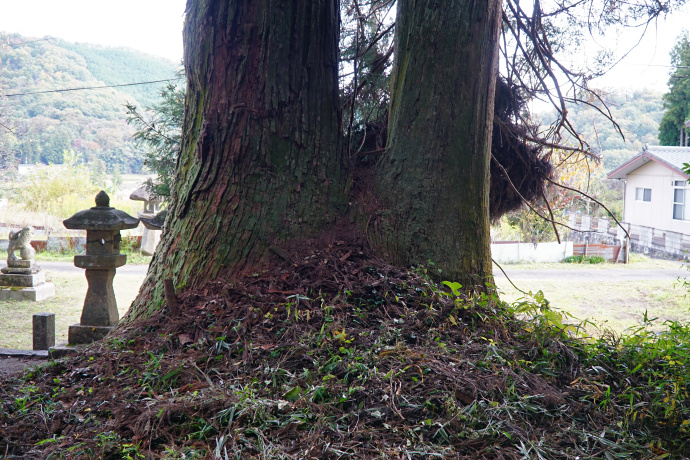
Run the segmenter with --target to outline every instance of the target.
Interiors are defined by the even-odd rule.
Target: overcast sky
[[[690,28],[690,5],[651,24],[638,45],[633,47],[640,39],[641,29],[627,31],[621,35],[609,34],[605,40],[599,40],[600,44],[617,50],[619,55],[633,48],[629,55],[604,76],[591,82],[595,86],[613,88],[620,87],[639,88],[644,87],[656,89],[661,92],[666,92],[669,77],[670,65],[670,52],[682,30]]]
[[[47,36],[52,36],[75,42],[82,42],[117,47],[126,47],[134,49],[178,63],[182,58],[182,35],[183,17],[186,0],[0,0],[0,31],[40,38]]]
[[[26,36],[42,38],[47,35],[73,41],[112,46],[123,46],[168,59],[176,63],[182,59],[182,25],[186,0],[0,0],[0,31],[19,33]],[[681,10],[647,32],[640,45],[605,77],[593,82],[595,86],[627,88],[651,87],[665,93],[669,69],[669,52],[684,27],[690,26],[690,6]],[[638,35],[634,32],[621,37],[609,36],[605,44],[627,51],[637,40]]]

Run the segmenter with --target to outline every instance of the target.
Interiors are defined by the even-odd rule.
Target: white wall
[[[625,210],[624,221],[633,224],[686,234],[690,234],[690,221],[673,220],[673,181],[683,181],[687,179],[653,160],[629,174],[626,179],[625,196]],[[635,188],[652,188],[651,202],[635,201]],[[690,207],[690,202],[685,205]]]
[[[532,243],[495,243],[491,244],[491,251],[492,257],[496,262],[501,263],[535,262],[539,263],[550,262],[559,262],[568,257],[573,255],[573,242],[564,242],[560,244],[556,242],[543,242],[536,245]]]

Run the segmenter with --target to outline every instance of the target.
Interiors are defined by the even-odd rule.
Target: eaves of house
[[[656,162],[686,179],[690,178],[690,175],[684,173],[682,170],[685,163],[690,163],[690,147],[654,146],[645,146],[642,152],[621,165],[607,174],[607,179],[625,179],[627,175],[644,165],[650,162]]]

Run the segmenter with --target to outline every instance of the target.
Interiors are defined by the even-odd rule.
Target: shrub
[[[600,256],[595,255],[591,256],[578,255],[576,256],[570,256],[564,259],[563,263],[574,263],[583,264],[581,263],[597,264],[606,262],[606,259]]]
[[[90,182],[88,171],[84,165],[79,162],[79,156],[72,151],[65,151],[64,156],[64,164],[44,166],[40,167],[22,182],[21,186],[17,190],[14,199],[23,209],[32,212],[47,212],[65,219],[77,211],[93,206],[91,197],[98,193],[98,188]]]

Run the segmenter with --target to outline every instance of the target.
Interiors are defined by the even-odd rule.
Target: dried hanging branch
[[[508,181],[516,194],[520,197],[525,205],[535,214],[542,219],[554,225],[559,225],[573,231],[579,231],[565,224],[554,219],[551,219],[543,215],[536,210],[529,201],[522,196],[510,179]],[[492,162],[496,164],[498,168],[503,170],[504,174],[508,174],[504,167],[492,156]],[[582,231],[588,233],[592,233],[595,231]]]
[[[568,120],[568,107],[572,104],[581,104],[592,108],[608,120],[624,140],[621,127],[616,123],[604,97],[588,85],[591,79],[605,73],[605,62],[594,68],[575,69],[560,61],[566,49],[572,54],[572,46],[590,35],[600,34],[608,27],[641,27],[644,31],[657,17],[670,11],[685,0],[630,0],[624,3],[613,0],[554,0],[545,5],[535,0],[530,11],[527,3],[516,0],[504,0],[503,28],[500,44],[502,81],[506,83],[513,107],[501,114],[497,105],[494,120],[494,139],[492,175],[500,183],[492,185],[492,219],[524,203],[536,203],[544,198],[549,218],[541,216],[556,226],[555,217],[543,187],[546,182],[555,182],[543,162],[550,162],[555,152],[569,152],[553,165],[557,168],[582,156],[587,161],[600,161],[599,157]],[[387,70],[392,62],[394,21],[390,14],[395,5],[395,0],[348,0],[343,2],[344,39],[341,43],[341,77],[343,81],[343,110],[348,112],[349,123],[345,125],[350,157],[375,156],[384,150],[386,134],[386,108],[388,99]],[[530,100],[548,101],[556,112],[556,120],[544,131],[532,120],[526,104]],[[569,187],[570,191],[589,197],[588,193]],[[503,165],[502,172],[495,164]]]
[[[533,4],[531,12],[527,10],[527,4],[518,0],[504,0],[504,24],[501,45],[501,56],[508,85],[528,99],[548,101],[556,111],[556,119],[544,133],[536,133],[530,129],[514,132],[526,143],[537,145],[542,151],[541,158],[550,158],[555,151],[570,152],[555,167],[571,161],[574,156],[582,154],[586,161],[599,161],[599,156],[593,153],[587,141],[581,138],[568,119],[568,104],[581,104],[591,107],[605,117],[623,139],[625,139],[620,126],[616,123],[606,102],[599,93],[588,86],[589,80],[604,73],[603,66],[593,69],[576,70],[565,65],[557,57],[564,49],[564,42],[576,43],[587,33],[594,35],[612,25],[627,27],[642,27],[645,31],[656,18],[683,3],[683,0],[632,0],[628,2],[581,0],[556,0],[549,3],[550,12],[537,0]],[[601,202],[592,198],[588,193],[572,187],[563,186],[569,190],[591,199],[609,212],[620,227],[619,222]],[[555,227],[555,218],[543,189],[540,198],[544,199],[551,219],[536,213]],[[518,126],[530,126],[530,115],[526,110],[517,115]],[[495,125],[504,130],[515,130],[515,124],[506,123],[499,117],[495,117]],[[509,179],[511,189],[517,189],[512,175]],[[548,176],[544,179],[555,185],[554,179]]]

